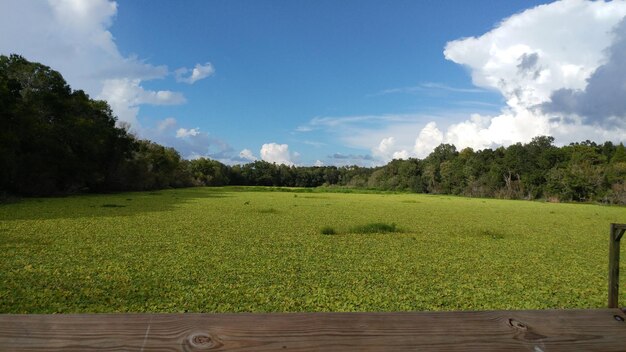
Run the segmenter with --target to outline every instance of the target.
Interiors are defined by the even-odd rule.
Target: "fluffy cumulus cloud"
[[[416,131],[420,130],[429,119],[437,118],[440,116],[412,114],[389,114],[385,115],[369,115],[334,117],[315,117],[307,124],[299,127],[295,132],[302,133],[307,133],[311,131],[322,130],[337,137],[350,148],[369,149],[372,155],[356,155],[336,154],[328,156],[330,162],[335,165],[355,165],[370,166],[381,165],[392,159],[404,159],[414,156],[412,152],[416,136]],[[441,116],[443,120],[452,116]]]
[[[192,84],[199,80],[203,79],[210,76],[214,74],[215,70],[211,63],[207,62],[206,64],[196,64],[193,69],[184,68],[180,68],[175,71],[176,79],[178,82],[182,82]]]
[[[287,144],[267,143],[263,144],[260,151],[261,159],[270,163],[283,164],[290,166],[295,164],[295,160],[298,158],[299,154],[296,152],[290,152]]]
[[[258,158],[255,156],[254,155],[251,150],[247,149],[243,149],[239,154],[239,159],[240,157],[241,161],[248,162],[252,162],[257,160]]]
[[[490,31],[480,36],[458,39],[446,44],[444,54],[446,59],[466,67],[470,73],[473,84],[481,90],[497,92],[504,98],[505,104],[498,113],[466,111],[460,115],[457,109],[448,116],[421,116],[399,115],[361,116],[337,118],[315,118],[304,128],[313,129],[323,126],[337,134],[351,146],[369,148],[378,162],[386,162],[393,158],[426,157],[439,143],[451,143],[460,148],[484,149],[520,142],[527,142],[537,135],[553,135],[559,144],[589,139],[599,141],[626,141],[626,12],[626,1],[603,1],[565,0],[535,7],[505,19]],[[404,92],[409,89],[382,92],[386,94]],[[410,88],[411,92],[425,87]]]
[[[500,92],[506,101],[506,106],[498,116],[473,115],[470,119],[448,126],[443,140],[464,147],[484,148],[496,145],[505,145],[520,141],[524,142],[539,134],[551,134],[564,143],[578,139],[623,140],[626,114],[626,70],[623,63],[626,58],[626,2],[594,2],[578,0],[568,0],[535,7],[506,19],[491,31],[479,37],[465,38],[447,43],[444,53],[447,59],[468,67],[475,85]]]
[[[388,161],[394,159],[408,159],[412,154],[408,151],[403,149],[399,150],[396,144],[396,139],[393,137],[388,137],[382,139],[378,145],[372,149],[372,153],[374,157],[378,160],[384,161]]]
[[[443,142],[443,136],[442,132],[438,129],[435,122],[429,122],[420,132],[415,142],[414,150],[417,156],[421,158],[425,157],[437,146]]]
[[[608,127],[616,125],[624,128],[626,111],[626,17],[614,30],[615,40],[607,50],[608,56],[606,62],[599,66],[587,80],[587,84],[584,89],[576,88],[562,88],[552,93],[550,101],[542,105],[542,110],[548,113],[576,115],[582,117],[587,124],[599,123]]]
[[[179,128],[176,132],[176,138],[182,138],[198,136],[200,133],[199,128],[185,129],[187,128]]]
[[[146,90],[140,85],[141,79],[118,78],[120,79],[104,79],[101,91],[96,97],[107,101],[120,120],[130,123],[131,126],[138,127],[137,116],[139,110],[139,106],[144,104],[159,105],[171,105],[182,104],[186,102],[185,98],[181,93],[169,91],[154,91]]]
[[[396,142],[394,137],[388,137],[382,139],[379,144],[379,145],[372,149],[372,152],[375,157],[380,157],[384,159],[390,159],[390,157],[393,153],[393,150],[395,147]]]

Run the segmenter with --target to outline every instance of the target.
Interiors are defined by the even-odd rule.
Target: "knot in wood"
[[[622,316],[618,315],[614,315],[614,319],[620,322],[624,322],[624,318]]]
[[[210,336],[202,335],[194,335],[192,339],[192,343],[198,345],[206,345],[211,343],[211,339]]]
[[[537,332],[532,329],[526,324],[511,318],[508,324],[516,330],[515,337],[517,339],[530,341],[540,340],[548,337]]]
[[[511,318],[509,321],[510,326],[511,326],[517,329],[525,331],[528,329],[527,325],[523,323]]]
[[[209,350],[218,349],[224,345],[217,338],[210,335],[206,333],[195,333],[188,336],[184,343],[184,351],[205,351]]]

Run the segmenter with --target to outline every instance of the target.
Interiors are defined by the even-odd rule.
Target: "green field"
[[[606,306],[607,286],[608,231],[610,222],[626,222],[626,207],[482,199],[410,194],[349,194],[295,191],[287,192],[239,188],[194,188],[151,192],[44,199],[26,199],[17,203],[0,205],[0,313],[137,312],[246,312],[473,310],[502,309],[587,308]],[[354,233],[373,223],[395,225],[396,233]],[[620,302],[626,302],[626,289],[621,289]],[[322,234],[322,228],[332,229],[336,234]]]

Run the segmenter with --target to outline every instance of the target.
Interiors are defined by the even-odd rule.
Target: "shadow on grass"
[[[223,198],[232,196],[222,189],[206,187],[198,187],[196,188],[173,189],[145,192],[137,192],[110,194],[95,194],[50,198],[25,198],[18,202],[0,205],[0,221],[24,220],[69,219],[132,216],[144,213],[172,211],[181,205],[198,199],[209,198]]]

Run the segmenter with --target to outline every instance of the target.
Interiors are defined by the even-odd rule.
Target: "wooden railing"
[[[468,312],[379,313],[297,313],[275,314],[106,314],[64,315],[0,315],[0,351],[264,351],[523,351],[527,352],[570,351],[626,351],[626,314],[617,308],[592,310],[496,311]]]

